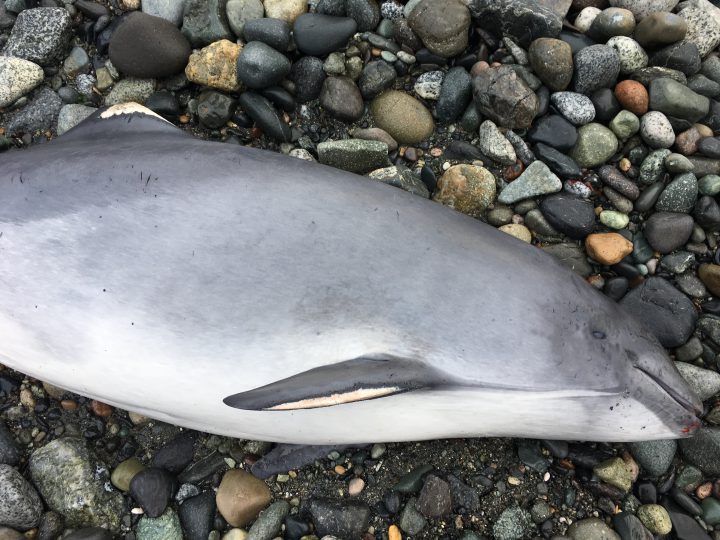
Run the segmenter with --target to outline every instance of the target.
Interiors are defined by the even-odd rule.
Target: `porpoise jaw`
[[[324,166],[260,150],[194,139],[137,105],[101,110],[54,142],[4,154],[0,184],[0,362],[29,375],[116,406],[198,430],[237,437],[293,443],[332,444],[480,436],[506,436],[607,441],[634,441],[691,436],[702,407],[653,335],[617,305],[540,250],[448,208],[390,186]]]

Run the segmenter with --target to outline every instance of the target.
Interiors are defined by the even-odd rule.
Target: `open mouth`
[[[635,368],[642,372],[657,384],[680,405],[691,414],[696,417],[703,413],[702,405],[697,399],[693,400],[683,395],[671,386],[654,374],[641,367],[636,365]]]

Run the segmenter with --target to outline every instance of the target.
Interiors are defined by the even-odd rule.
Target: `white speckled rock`
[[[589,6],[580,11],[574,22],[574,26],[580,31],[584,33],[588,31],[592,24],[594,20],[601,12],[601,10],[595,7]]]
[[[570,122],[578,126],[588,124],[594,120],[596,112],[593,104],[590,98],[586,95],[574,92],[565,91],[553,93],[550,97],[551,102],[560,114]]]
[[[624,8],[630,10],[635,16],[638,21],[652,13],[659,12],[670,12],[679,2],[679,0],[610,0],[610,6]]]
[[[29,92],[43,81],[44,75],[42,68],[36,64],[30,61],[21,58],[0,56],[0,107],[5,107],[10,105],[18,99]]]
[[[640,128],[640,133],[644,141],[652,148],[669,148],[674,143],[675,135],[671,125],[668,119],[662,112],[656,111],[650,111],[641,117]]]
[[[482,153],[493,160],[504,165],[511,165],[515,163],[517,159],[516,153],[510,141],[505,137],[491,120],[485,120],[481,125],[479,129],[479,141],[478,145]]]
[[[697,7],[692,6],[684,8],[677,14],[687,22],[687,32],[684,40],[694,43],[697,47],[701,57],[705,57],[710,52],[720,44],[720,25],[707,10]]]
[[[629,74],[648,65],[648,55],[638,42],[631,38],[626,36],[614,36],[608,40],[606,44],[616,50],[620,59],[621,73],[625,74]]]
[[[414,86],[414,90],[421,98],[432,100],[437,100],[439,97],[444,75],[442,71],[431,71],[422,74],[418,77]]]

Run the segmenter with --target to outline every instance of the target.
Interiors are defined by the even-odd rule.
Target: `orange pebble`
[[[64,410],[68,411],[72,411],[77,409],[77,404],[75,401],[71,400],[63,400],[59,403],[63,409]]]
[[[394,525],[391,525],[388,530],[388,539],[391,540],[402,540],[402,536],[398,526]]]
[[[648,111],[649,99],[648,92],[644,85],[638,81],[628,80],[624,80],[617,84],[614,91],[615,96],[623,108],[639,116],[643,115]]]
[[[91,409],[95,415],[100,417],[107,418],[112,414],[113,410],[111,406],[104,403],[96,400],[92,400],[91,405]]]

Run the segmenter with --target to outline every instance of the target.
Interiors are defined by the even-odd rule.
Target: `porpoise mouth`
[[[679,391],[671,386],[665,381],[660,378],[656,375],[640,366],[636,365],[634,367],[643,373],[656,383],[659,386],[682,407],[695,417],[702,415],[703,411],[701,402],[696,397],[694,400],[690,397],[682,395]]]

